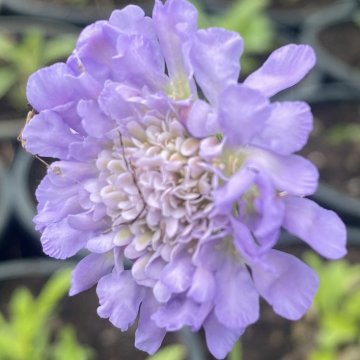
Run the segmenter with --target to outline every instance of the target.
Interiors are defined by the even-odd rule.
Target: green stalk
[[[241,342],[240,340],[236,342],[230,354],[229,355],[229,360],[242,360],[242,349]]]

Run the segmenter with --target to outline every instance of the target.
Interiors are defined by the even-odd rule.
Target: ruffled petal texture
[[[322,208],[304,197],[314,193],[318,184],[318,171],[312,163],[296,153],[304,147],[313,125],[310,107],[302,101],[271,102],[270,97],[300,81],[314,65],[315,55],[309,46],[291,44],[274,51],[262,66],[239,84],[240,57],[246,45],[238,34],[221,28],[197,29],[197,9],[187,0],[156,0],[151,18],[139,6],[130,5],[113,12],[108,20],[98,21],[88,26],[81,32],[74,50],[65,63],[58,63],[39,70],[29,77],[26,96],[34,109],[22,133],[22,144],[34,155],[53,159],[36,191],[37,213],[34,219],[35,227],[40,233],[44,253],[59,260],[86,253],[73,270],[70,293],[74,295],[95,286],[99,301],[98,314],[124,332],[134,325],[136,347],[150,354],[156,353],[166,334],[187,327],[194,332],[204,329],[208,349],[216,359],[224,359],[247,327],[258,320],[260,298],[265,299],[279,315],[292,320],[300,319],[310,306],[318,285],[316,274],[296,257],[274,249],[282,228],[300,238],[321,255],[333,260],[346,255],[346,227],[334,212]]]
[[[332,259],[338,259],[346,255],[346,229],[343,223],[336,213],[330,210],[324,209],[311,200],[302,198],[290,197],[285,200],[286,207],[286,211],[283,225],[286,230],[302,239],[323,256]]]
[[[282,47],[274,51],[259,69],[247,77],[244,83],[248,86],[258,90],[269,97],[296,84],[305,77],[305,76],[313,67],[315,65],[316,59],[315,53],[311,47],[307,45],[299,45],[291,44]]]
[[[290,320],[297,320],[303,316],[310,306],[317,289],[319,282],[315,272],[303,262],[291,255],[275,250],[270,250],[264,257],[261,263],[255,263],[251,265],[252,273],[255,285],[259,292],[272,307],[276,313]]]

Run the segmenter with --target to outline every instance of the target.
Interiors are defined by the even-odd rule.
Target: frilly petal
[[[99,106],[95,100],[81,100],[77,106],[77,111],[82,120],[81,121],[83,127],[87,134],[96,138],[103,138],[104,134],[111,130],[114,126],[114,122],[109,119],[100,109]]]
[[[85,247],[89,234],[75,229],[70,226],[66,218],[59,222],[48,225],[43,232],[41,236],[41,241],[43,248],[44,253],[54,258],[59,259],[65,259],[70,257],[76,254],[80,250]]]
[[[312,304],[313,298],[317,290],[319,282],[316,274],[313,270],[300,260],[293,256],[277,250],[270,250],[260,261],[251,264],[252,275],[257,289],[262,297],[271,305],[276,313],[290,320],[297,320],[302,317]]]
[[[112,254],[90,254],[80,261],[72,272],[71,283],[69,294],[71,296],[75,295],[90,288],[98,282],[100,278],[104,276],[110,272],[114,265],[114,260]]]
[[[260,68],[248,76],[245,81],[244,84],[260,91],[267,96],[271,96],[298,83],[312,68],[315,65],[316,59],[315,53],[311,47],[307,45],[299,45],[291,44],[282,47],[274,51]]]
[[[166,86],[168,82],[168,78],[164,73],[164,60],[157,42],[142,35],[134,35],[130,36],[119,36],[117,44],[117,56],[113,57],[112,65],[114,70],[114,75],[117,81],[122,82],[127,82],[140,88],[147,86],[153,90],[158,91],[161,89],[165,91]]]
[[[223,133],[231,145],[244,145],[249,143],[253,137],[261,132],[266,121],[270,114],[269,100],[259,92],[243,85],[233,85],[226,88],[221,95],[219,106],[219,117],[218,122]]]
[[[231,328],[244,328],[258,320],[259,314],[259,295],[247,270],[244,266],[233,262],[229,259],[217,273],[216,276],[217,285],[214,311],[217,318],[221,323]]]
[[[214,313],[211,313],[205,321],[204,325],[206,340],[207,345],[211,353],[215,358],[220,359],[224,359],[228,353],[232,350],[236,342],[243,333],[245,329],[243,328],[231,328],[226,326],[218,321]]]
[[[321,207],[314,202],[308,199],[295,197],[285,197],[286,212],[283,225],[286,230],[302,239],[321,255],[330,259],[338,259],[346,255],[346,228],[344,224],[337,214],[330,210],[325,209]]]
[[[99,316],[103,318],[108,318],[113,325],[119,328],[123,331],[126,331],[135,320],[138,314],[139,308],[144,296],[143,289],[136,284],[129,271],[124,271],[120,273],[114,272],[102,277],[98,283],[96,291],[99,298],[100,305],[97,311]]]
[[[194,44],[191,51],[191,57],[195,78],[202,91],[212,105],[217,106],[219,96],[226,87],[237,83],[240,72],[240,64],[239,60],[243,49],[243,42],[238,33],[219,28],[209,28],[205,30],[199,30],[196,35]]]
[[[168,331],[176,331],[185,326],[190,326],[195,331],[199,330],[203,323],[203,322],[211,309],[211,303],[203,303],[199,304],[191,299],[181,296],[177,296],[172,298],[166,303],[161,306],[158,311],[153,314],[151,318],[153,319],[158,327],[164,328]]]
[[[149,292],[145,297],[143,302],[141,306],[137,330],[136,329],[135,336],[135,346],[139,349],[148,353],[152,355],[158,350],[166,334],[166,330],[157,326],[151,318],[152,314],[156,312],[159,306],[155,300]]]
[[[271,114],[269,118],[266,122],[263,131],[253,140],[253,144],[267,148],[279,154],[287,155],[301,150],[306,143],[309,135],[313,128],[312,115],[309,105],[307,103],[298,101],[294,102],[276,102],[271,105]]]
[[[168,0],[164,5],[160,0],[156,0],[152,16],[159,41],[166,63],[171,83],[172,91],[174,91],[173,95],[183,97],[188,97],[190,89],[189,81],[192,76],[192,67],[190,63],[189,54],[192,42],[197,30],[197,12],[195,7],[186,0]]]
[[[201,138],[211,135],[213,135],[220,131],[220,129],[217,120],[217,115],[212,107],[206,102],[202,100],[196,100],[191,107],[188,114],[186,121],[186,125],[188,130],[194,137]]]
[[[251,167],[255,170],[265,172],[271,179],[276,189],[281,192],[284,191],[295,195],[304,196],[313,194],[316,190],[318,183],[318,170],[310,161],[298,155],[281,156],[259,148],[253,148],[249,147],[244,150],[247,158],[246,162],[247,166]]]
[[[73,133],[67,124],[65,124],[61,117],[51,110],[44,110],[39,114],[34,116],[26,125],[22,134],[22,137],[25,142],[25,146],[26,150],[34,154],[47,157],[53,157],[62,159],[66,159],[68,157],[69,147],[72,143],[82,139],[79,135]]]
[[[46,109],[51,109],[59,105],[62,105],[67,103],[73,101],[76,96],[76,90],[73,85],[71,79],[66,75],[73,75],[71,71],[67,65],[63,63],[56,63],[56,64],[43,68],[37,71],[30,76],[27,85],[26,92],[29,103],[39,112]]]

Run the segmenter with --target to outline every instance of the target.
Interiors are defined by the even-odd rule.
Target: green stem
[[[241,342],[240,340],[236,342],[230,354],[229,355],[229,360],[242,360],[242,349]]]

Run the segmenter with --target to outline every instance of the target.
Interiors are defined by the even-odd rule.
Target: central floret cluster
[[[156,285],[157,279],[142,278],[145,267],[160,255],[164,264],[169,261],[174,250],[181,251],[194,252],[198,241],[221,228],[220,221],[217,226],[210,215],[213,209],[212,192],[218,185],[220,179],[212,170],[207,158],[203,153],[219,145],[215,137],[199,140],[190,136],[184,126],[170,110],[163,118],[160,114],[149,114],[145,111],[137,120],[131,119],[120,129],[114,130],[110,136],[109,148],[100,152],[96,164],[99,174],[98,180],[92,186],[90,199],[105,211],[110,220],[107,232],[114,236],[112,241],[115,246],[124,246],[124,253],[127,258],[134,260],[133,275],[140,281],[145,279],[144,284]]]
[[[96,284],[100,303],[98,313],[124,331],[138,319],[135,345],[152,354],[158,349],[167,331],[176,331],[187,325],[194,331],[204,328],[209,349],[216,358],[224,358],[247,326],[259,318],[259,297],[263,297],[279,315],[292,320],[300,318],[310,306],[318,284],[317,276],[309,267],[293,256],[274,249],[282,228],[301,238],[322,255],[334,259],[345,255],[345,227],[337,215],[304,198],[316,191],[318,172],[310,162],[294,153],[304,146],[312,127],[312,117],[308,104],[299,101],[271,102],[269,97],[299,82],[315,64],[315,55],[307,45],[287,45],[273,52],[263,66],[248,77],[243,84],[238,84],[243,43],[238,34],[218,28],[196,30],[197,12],[186,0],[168,0],[165,4],[156,0],[152,18],[146,17],[139,7],[131,6],[113,12],[109,21],[101,21],[87,27],[80,35],[76,48],[67,61],[40,70],[30,77],[27,90],[29,102],[38,113],[28,122],[23,132],[23,141],[27,150],[40,156],[59,158],[50,167],[36,194],[39,204],[35,221],[46,254],[63,260],[85,248],[90,252],[73,271],[71,294],[75,294]],[[131,269],[126,268],[125,262],[131,262]]]

